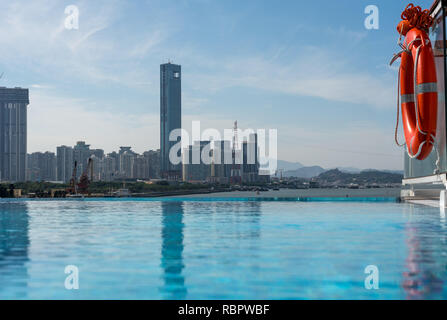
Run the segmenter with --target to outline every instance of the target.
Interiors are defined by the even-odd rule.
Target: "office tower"
[[[0,180],[13,182],[20,181],[25,181],[26,169],[27,141],[27,107],[29,103],[29,94],[28,89],[16,88],[10,88],[0,87]]]
[[[181,140],[179,136],[176,141],[169,141],[169,136],[173,129],[181,129],[181,66],[169,63],[160,65],[160,158],[161,174],[163,178],[174,180],[180,179],[181,175],[181,164],[173,165],[170,160],[169,155],[171,147]],[[181,151],[179,147],[177,156],[181,157]]]
[[[57,171],[56,180],[64,182],[69,182],[72,177],[73,167],[74,165],[73,148],[68,146],[65,145],[57,147],[56,163]]]

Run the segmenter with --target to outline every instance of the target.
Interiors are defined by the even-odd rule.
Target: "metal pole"
[[[445,141],[447,141],[447,110],[446,106],[447,88],[446,83],[447,73],[446,56],[447,52],[446,43],[446,37],[445,10],[447,4],[447,0],[441,0],[441,4],[442,8],[441,10],[442,14],[443,34],[443,52],[444,80],[444,99],[445,121],[445,125],[444,123],[446,139]],[[447,148],[444,148],[445,157],[447,157]],[[446,171],[446,168],[442,168],[441,171]]]

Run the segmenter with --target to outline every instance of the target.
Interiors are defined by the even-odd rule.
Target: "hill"
[[[292,162],[281,160],[277,160],[277,166],[278,170],[289,171],[295,170],[300,168],[304,167],[301,163],[297,162]]]
[[[333,169],[322,173],[314,179],[321,184],[339,184],[337,185],[346,184],[381,184],[400,183],[403,178],[402,174],[384,171],[372,170],[361,171],[360,173],[351,173],[343,172],[337,169]]]
[[[283,177],[287,177],[306,178],[311,178],[315,177],[324,172],[325,172],[325,169],[319,166],[313,166],[309,167],[304,167],[294,170],[285,171],[283,174]]]

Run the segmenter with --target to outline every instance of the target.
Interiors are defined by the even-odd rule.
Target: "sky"
[[[44,0],[0,2],[0,73],[4,73],[0,86],[30,88],[30,102],[28,113],[28,152],[55,151],[57,145],[72,145],[81,140],[109,152],[129,144],[136,153],[159,148],[159,65],[169,61],[182,65],[182,127],[190,131],[192,121],[200,121],[202,128],[230,129],[236,119],[241,129],[276,129],[278,133],[278,159],[310,165],[387,169],[402,169],[404,150],[393,143],[396,118],[397,65],[388,67],[392,54],[398,51],[396,27],[407,1],[371,0],[308,1],[284,0],[280,2],[271,0],[164,0],[146,1],[104,0],[76,1]],[[379,8],[379,30],[365,29],[365,7],[372,4]],[[65,9],[69,4],[79,7],[79,29],[65,29]],[[416,4],[428,9],[433,1],[425,0]]]

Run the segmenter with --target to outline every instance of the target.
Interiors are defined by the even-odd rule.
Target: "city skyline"
[[[123,1],[80,2],[80,30],[64,30],[64,4],[51,0],[44,3],[37,1],[27,5],[4,3],[0,5],[0,44],[11,49],[0,53],[0,71],[5,73],[0,86],[30,88],[29,148],[31,152],[49,150],[70,141],[86,140],[109,151],[131,143],[138,152],[148,149],[156,149],[159,143],[159,64],[170,60],[183,66],[183,126],[187,131],[193,120],[200,120],[205,128],[227,129],[236,120],[245,128],[278,128],[278,159],[325,167],[352,166],[362,168],[403,169],[403,150],[395,146],[392,138],[395,122],[394,113],[395,69],[388,67],[389,50],[380,50],[395,43],[396,36],[387,32],[400,14],[402,4],[386,2],[380,4],[381,24],[379,30],[367,31],[363,25],[366,2],[329,4],[327,12],[319,12],[316,4],[287,1],[280,6],[267,2],[263,5],[273,14],[268,16],[252,2],[241,3],[205,1],[192,10],[189,1],[179,3],[154,1],[129,4]],[[309,29],[310,21],[326,21]],[[422,1],[421,6],[428,7],[431,1]],[[348,45],[339,46],[340,41]],[[29,46],[34,48],[30,55]]]
[[[26,181],[47,181],[68,183],[72,177],[74,172],[74,167],[76,167],[76,178],[81,177],[91,158],[92,164],[93,172],[91,173],[94,181],[103,181],[142,180],[158,179],[160,175],[159,163],[160,163],[160,150],[148,150],[140,154],[133,151],[131,146],[122,146],[117,150],[107,153],[103,149],[93,148],[84,141],[77,141],[75,145],[71,146],[63,145],[57,147],[56,153],[48,151],[44,152],[35,152],[27,154]]]

